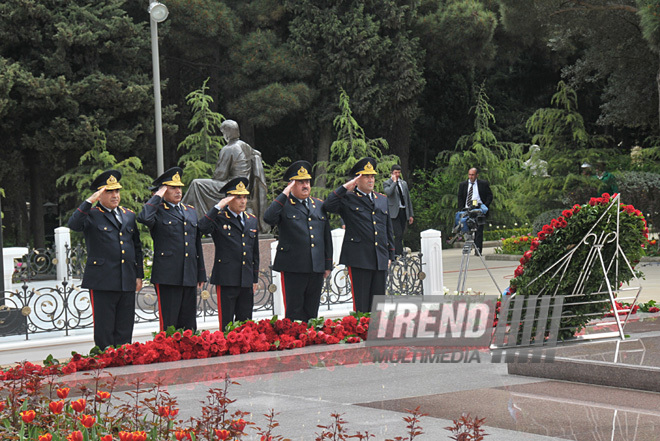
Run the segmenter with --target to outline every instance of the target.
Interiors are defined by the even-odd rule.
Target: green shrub
[[[496,248],[495,251],[496,254],[501,254],[522,255],[530,249],[531,242],[536,236],[528,235],[521,236],[514,236],[507,238],[503,239],[501,246]]]
[[[544,226],[550,224],[552,220],[557,218],[562,215],[562,209],[552,209],[554,210],[549,210],[541,214],[534,219],[532,226],[532,231],[535,236],[538,232],[542,230]]]
[[[619,174],[617,178],[622,203],[631,204],[641,211],[652,226],[660,225],[660,174],[647,172],[630,171]]]

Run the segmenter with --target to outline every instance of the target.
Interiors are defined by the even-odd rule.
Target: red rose
[[[539,246],[539,240],[535,239],[534,238],[531,242],[530,249],[532,252],[537,250]]]
[[[573,215],[573,212],[570,210],[564,210],[563,209],[562,214],[563,217],[568,219],[569,218]]]
[[[546,239],[546,234],[542,231],[540,231],[537,235],[538,239],[542,241]]]
[[[524,272],[524,268],[521,264],[520,266],[518,266],[514,272],[514,276],[516,277],[520,277]]]

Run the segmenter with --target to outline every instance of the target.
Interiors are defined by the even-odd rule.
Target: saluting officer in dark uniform
[[[332,267],[332,241],[328,217],[322,205],[322,200],[310,197],[311,183],[312,178],[308,171],[313,166],[307,161],[296,161],[284,172],[284,180],[291,182],[273,202],[264,213],[264,221],[273,226],[278,226],[279,240],[273,269],[281,273],[283,295],[287,319],[306,321],[317,316],[324,279],[330,274]]]
[[[120,206],[121,173],[116,170],[109,170],[99,175],[91,184],[91,188],[94,192],[72,215],[67,224],[74,231],[83,232],[87,248],[87,261],[81,287],[89,289],[94,323],[94,342],[101,349],[111,346],[118,346],[131,342],[135,315],[135,293],[142,288],[143,268],[143,257],[139,233],[136,225],[134,212]]]
[[[345,234],[339,261],[348,267],[352,290],[354,307],[356,312],[370,312],[374,295],[385,295],[387,273],[390,261],[394,259],[394,245],[392,225],[388,212],[388,204],[386,195],[374,192],[376,169],[376,162],[374,158],[367,157],[360,160],[351,170],[351,175],[356,177],[332,192],[324,203],[324,207],[328,212],[340,214],[345,225]]]
[[[215,245],[215,258],[210,282],[216,286],[220,326],[223,331],[227,324],[233,321],[244,321],[252,318],[254,299],[254,292],[257,288],[259,265],[259,253],[258,220],[256,216],[245,212],[249,192],[247,188],[248,178],[239,177],[231,180],[219,191],[227,196],[221,200],[202,217],[199,222],[200,231],[205,234],[211,234]]]
[[[138,216],[138,222],[148,225],[154,244],[154,251],[151,283],[155,285],[158,296],[160,327],[161,331],[173,326],[177,329],[189,329],[196,330],[197,296],[197,288],[202,286],[206,279],[206,274],[197,217],[194,207],[181,203],[183,185],[181,178],[183,171],[178,167],[173,167],[156,179],[151,185],[159,188],[154,195],[149,199]]]

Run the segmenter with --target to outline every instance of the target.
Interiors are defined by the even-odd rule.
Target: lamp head
[[[149,6],[148,11],[151,17],[156,23],[160,23],[167,19],[169,12],[166,6],[158,1],[152,1]]]

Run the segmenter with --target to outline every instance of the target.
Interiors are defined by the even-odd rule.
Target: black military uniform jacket
[[[143,254],[134,212],[123,207],[118,207],[122,221],[120,228],[114,215],[99,204],[93,207],[91,203],[85,201],[72,215],[68,222],[68,226],[74,231],[83,232],[87,248],[87,261],[81,286],[87,289],[113,291],[136,291],[136,279],[144,277],[143,266]]]
[[[340,256],[340,263],[353,267],[372,270],[388,270],[388,260],[394,260],[394,245],[392,225],[388,212],[388,204],[386,195],[374,192],[374,202],[372,203],[368,196],[364,196],[356,190],[349,192],[344,186],[340,186],[329,195],[323,205],[327,212],[340,214],[345,224],[345,233]]]
[[[182,212],[180,213],[158,195],[154,195],[145,205],[139,214],[137,220],[149,227],[154,243],[153,265],[151,279],[151,284],[162,284],[180,286],[196,286],[198,282],[206,282],[206,275],[200,234],[197,227],[198,221],[195,209],[189,205],[181,204]]]
[[[274,271],[304,273],[322,273],[326,270],[332,269],[332,241],[329,222],[327,214],[323,207],[323,201],[315,198],[308,198],[308,209],[293,196],[288,197],[282,192],[271,204],[264,213],[263,220],[273,226],[278,226],[279,234],[279,242],[273,267]]]
[[[204,234],[211,234],[215,245],[215,258],[210,282],[217,286],[251,287],[253,283],[258,283],[259,262],[260,258],[259,252],[258,219],[253,215],[245,212],[246,220],[245,228],[241,223],[226,207],[220,211],[214,206],[208,212],[199,222],[200,231]]]

